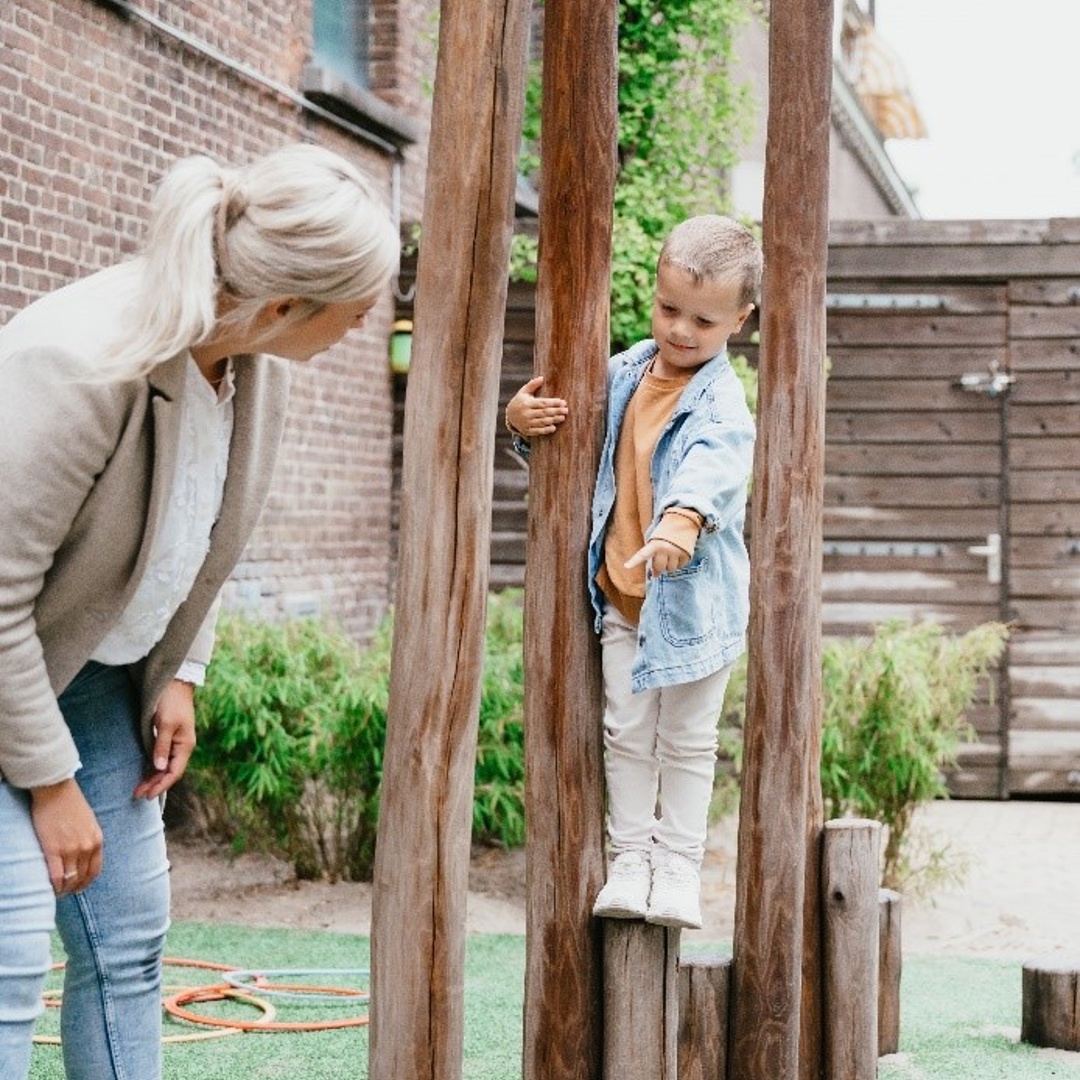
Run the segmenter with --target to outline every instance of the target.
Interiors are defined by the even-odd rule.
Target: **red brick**
[[[363,165],[389,198],[391,170],[387,159],[339,129],[300,113],[295,105],[138,21],[123,19],[92,0],[21,0],[0,8],[0,169],[8,191],[0,190],[0,323],[39,294],[134,253],[144,227],[151,188],[175,157],[202,151],[223,160],[246,160],[286,140],[315,138]],[[291,416],[270,499],[235,579],[256,584],[262,614],[279,616],[297,596],[316,596],[323,612],[361,639],[369,633],[390,603],[392,398],[386,355],[393,306],[389,294],[373,315],[367,331],[296,373]],[[295,87],[311,49],[311,0],[153,0],[145,9],[224,53],[232,61]],[[372,88],[426,130],[429,120],[437,0],[374,0]],[[426,147],[409,149],[401,189],[403,218],[417,221],[422,210]]]

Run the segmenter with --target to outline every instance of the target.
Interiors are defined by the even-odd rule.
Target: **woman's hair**
[[[228,168],[203,155],[180,160],[165,176],[154,198],[147,238],[141,257],[141,285],[122,336],[103,360],[105,377],[135,378],[220,329],[246,331],[268,300],[298,297],[286,320],[300,322],[328,304],[375,298],[397,268],[400,248],[398,232],[368,177],[338,154],[314,145],[292,144],[281,148],[242,168]],[[230,300],[226,317],[219,318],[218,298]]]
[[[763,270],[763,260],[761,248],[753,233],[737,221],[723,215],[707,214],[687,219],[675,227],[664,242],[658,260],[658,266],[669,265],[685,270],[697,281],[705,280],[734,279],[740,283],[740,305],[756,302],[760,290]]]

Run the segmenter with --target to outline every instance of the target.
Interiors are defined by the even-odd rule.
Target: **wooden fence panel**
[[[823,622],[827,635],[865,634],[886,617],[933,618],[958,632],[987,619],[1006,617],[1015,624],[997,706],[979,705],[968,714],[980,734],[949,781],[954,794],[993,796],[1006,787],[1014,793],[1073,792],[1080,786],[1080,689],[1074,682],[1080,659],[1080,286],[1080,219],[1048,222],[833,222],[830,231],[823,589]],[[494,585],[521,585],[524,559],[524,471],[501,427],[495,443],[495,490],[491,579]],[[510,287],[500,408],[531,373],[534,298],[530,285]],[[986,560],[968,552],[996,531],[1003,536],[1006,596],[987,580]],[[1004,398],[961,390],[963,375],[994,370],[1016,377]],[[756,365],[755,319],[731,345]],[[995,787],[1003,753],[1009,755],[1005,787]]]

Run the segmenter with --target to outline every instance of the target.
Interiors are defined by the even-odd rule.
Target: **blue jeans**
[[[90,662],[58,699],[82,760],[76,780],[97,817],[104,836],[102,873],[83,893],[55,898],[31,821],[29,793],[0,781],[0,996],[0,1076],[5,1080],[25,1080],[28,1071],[33,1025],[41,1009],[41,991],[50,961],[49,935],[55,921],[67,954],[60,1025],[67,1080],[158,1080],[161,1074],[161,963],[168,924],[169,878],[159,801],[133,798],[132,792],[144,773],[145,757],[138,734],[139,700],[127,670]]]

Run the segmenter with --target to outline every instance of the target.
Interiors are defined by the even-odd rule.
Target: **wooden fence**
[[[954,794],[975,798],[1080,792],[1080,382],[1080,218],[1051,221],[833,223],[830,236],[823,588],[823,631],[832,636],[864,633],[886,618],[932,619],[957,632],[994,618],[1013,623],[1013,635],[992,694],[969,713],[979,740],[965,749],[950,782]],[[528,473],[501,426],[496,438],[491,580],[496,587],[523,584]],[[508,297],[500,407],[533,372],[534,289],[516,283]],[[754,360],[756,350],[749,335],[732,346]],[[397,400],[403,402],[405,380],[399,380]]]

